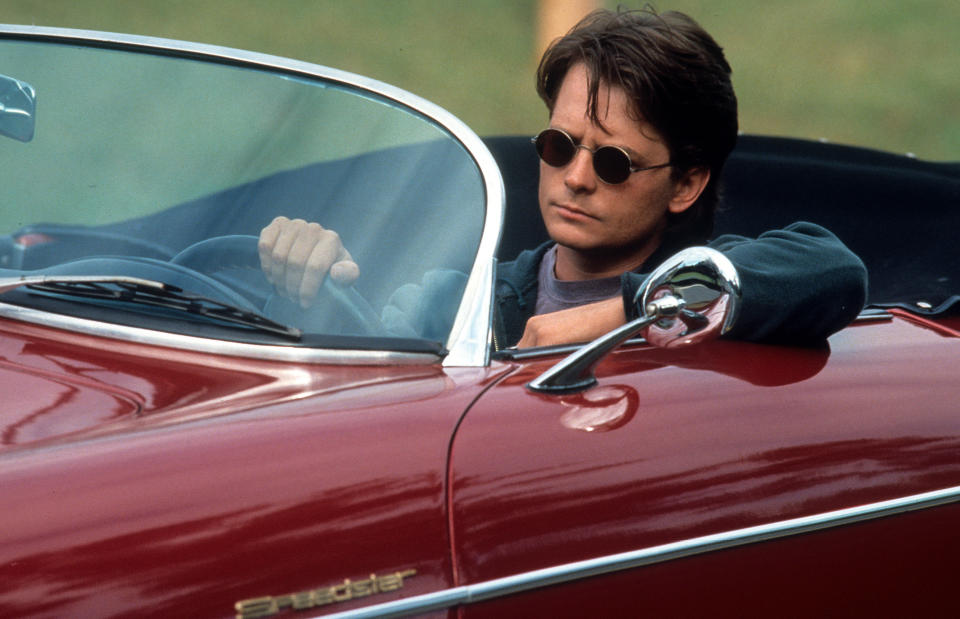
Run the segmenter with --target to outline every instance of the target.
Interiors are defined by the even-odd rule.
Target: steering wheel
[[[328,276],[324,281],[314,305],[304,310],[288,299],[276,293],[270,294],[263,309],[264,313],[271,318],[287,324],[294,324],[308,332],[340,333],[358,333],[364,335],[383,335],[388,332],[367,300],[353,287],[343,287],[333,283]],[[172,258],[170,262],[214,277],[221,271],[240,268],[261,271],[257,237],[250,235],[228,235],[207,239],[189,246]],[[263,286],[270,286],[263,276]]]

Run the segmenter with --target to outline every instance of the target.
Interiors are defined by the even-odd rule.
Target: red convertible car
[[[536,155],[527,137],[479,138],[447,112],[404,91],[337,70],[252,53],[156,39],[38,27],[0,26],[0,434],[0,617],[380,617],[955,616],[960,610],[960,372],[960,260],[953,244],[960,225],[960,166],[848,146],[744,135],[725,171],[725,201],[717,231],[753,234],[803,219],[825,225],[862,257],[870,273],[869,304],[855,322],[818,347],[770,346],[717,338],[738,312],[738,277],[721,255],[691,248],[655,271],[636,300],[642,318],[598,341],[571,348],[501,349],[491,338],[495,265],[543,239],[536,204]],[[316,221],[339,231],[363,272],[354,289],[325,285],[318,303],[305,311],[273,293],[258,267],[255,234],[278,214]],[[424,300],[418,282],[449,277],[451,294]]]

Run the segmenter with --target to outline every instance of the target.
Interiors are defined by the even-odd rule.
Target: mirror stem
[[[533,391],[551,393],[566,393],[586,390],[597,383],[593,370],[597,363],[612,350],[661,318],[675,315],[683,309],[683,302],[674,296],[667,295],[646,304],[645,315],[614,329],[574,352],[529,383],[527,387]]]

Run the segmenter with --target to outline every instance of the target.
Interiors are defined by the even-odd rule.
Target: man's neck
[[[558,280],[567,281],[578,281],[618,276],[623,273],[637,269],[653,254],[659,243],[659,238],[646,243],[641,249],[621,252],[612,252],[608,249],[592,252],[585,252],[558,244],[554,272]]]

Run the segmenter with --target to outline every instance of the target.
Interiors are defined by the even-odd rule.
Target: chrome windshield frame
[[[153,37],[64,28],[0,24],[0,39],[73,44],[187,58],[281,73],[302,78],[324,80],[362,89],[397,103],[438,124],[463,146],[480,170],[485,194],[484,224],[478,248],[452,329],[445,344],[448,353],[441,362],[445,366],[481,367],[490,363],[495,253],[504,216],[505,192],[502,176],[492,155],[483,142],[469,127],[449,112],[422,98],[394,86],[355,74],[316,64],[265,54],[218,46]],[[107,323],[101,328],[91,322],[51,316],[48,324],[119,339],[131,339],[128,331]],[[333,349],[303,350],[303,356],[313,362],[344,363],[347,358],[357,359],[347,351]],[[156,344],[179,348],[196,349],[197,339],[157,332],[152,339]],[[243,356],[262,357],[256,346],[245,346]],[[31,313],[31,322],[45,324],[44,314]],[[9,317],[24,314],[18,311],[1,313]],[[267,357],[272,356],[269,351],[263,350]]]

